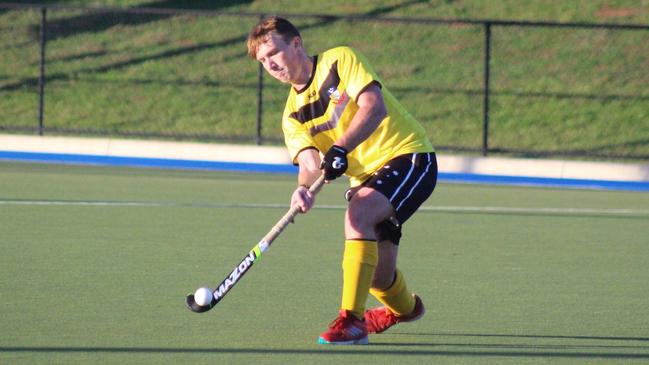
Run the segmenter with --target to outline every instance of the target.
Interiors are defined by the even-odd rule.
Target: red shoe
[[[415,321],[422,317],[425,313],[425,309],[423,303],[418,295],[414,294],[415,302],[415,306],[413,312],[407,315],[398,316],[387,308],[383,306],[366,310],[364,316],[368,333],[381,333],[398,323]]]
[[[329,329],[321,334],[319,338],[319,344],[338,344],[343,345],[364,344],[368,344],[368,332],[364,321],[358,319],[350,312],[345,310],[341,310],[338,317],[330,324]]]

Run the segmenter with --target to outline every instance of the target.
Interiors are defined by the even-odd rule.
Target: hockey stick
[[[232,271],[212,292],[212,300],[208,305],[202,306],[195,302],[194,294],[189,294],[186,298],[186,305],[192,311],[198,313],[202,313],[210,310],[218,303],[244,275],[269,247],[273,242],[281,233],[294,219],[300,210],[299,206],[293,206],[288,211],[272,228],[262,239],[259,243],[254,246],[242,260]],[[309,189],[312,194],[317,194],[324,184],[324,175],[319,177]]]

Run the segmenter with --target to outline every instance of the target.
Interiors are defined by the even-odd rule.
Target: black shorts
[[[398,156],[391,160],[364,182],[361,186],[373,188],[386,196],[394,208],[396,221],[391,220],[380,223],[377,227],[377,240],[389,239],[398,245],[401,234],[401,225],[406,222],[432,193],[436,186],[438,170],[437,162],[435,153],[429,153],[412,153]],[[349,189],[345,198],[349,201],[357,189]]]

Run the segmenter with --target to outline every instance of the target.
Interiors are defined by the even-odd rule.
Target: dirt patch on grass
[[[607,5],[603,5],[597,12],[596,15],[597,17],[606,19],[610,18],[614,18],[629,17],[642,13],[642,9],[634,8],[630,8],[612,7]]]

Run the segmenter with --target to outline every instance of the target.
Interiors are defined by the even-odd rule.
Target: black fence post
[[[258,71],[258,82],[257,105],[257,115],[256,138],[256,144],[261,145],[263,141],[262,141],[263,103],[263,76],[264,70],[263,65],[259,62]],[[263,13],[260,17],[260,22],[264,17]]]
[[[484,57],[484,90],[483,113],[483,130],[482,153],[485,158],[488,154],[489,148],[489,111],[490,77],[491,37],[491,22],[484,22],[485,30],[485,42],[484,46],[485,50]]]
[[[43,136],[44,132],[44,98],[45,76],[45,58],[46,36],[46,22],[47,8],[43,7],[41,9],[41,18],[39,40],[40,38],[40,64],[39,87],[39,95],[38,118],[38,134]]]

